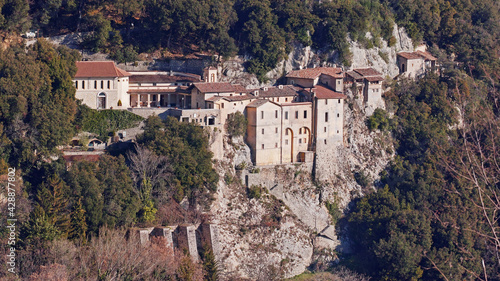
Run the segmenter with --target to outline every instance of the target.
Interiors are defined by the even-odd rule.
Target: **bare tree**
[[[142,201],[148,200],[151,196],[153,192],[166,183],[171,176],[170,166],[167,157],[163,156],[159,156],[145,147],[136,144],[135,149],[135,153],[128,153],[127,155],[130,161],[130,167],[135,185],[135,191]]]

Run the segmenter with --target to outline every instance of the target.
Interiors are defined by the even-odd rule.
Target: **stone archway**
[[[285,163],[288,162],[293,163],[294,161],[294,134],[292,129],[290,128],[286,128],[284,134],[284,145],[282,145],[283,149],[282,155],[286,158],[281,162]],[[285,155],[289,155],[289,159],[287,156]]]

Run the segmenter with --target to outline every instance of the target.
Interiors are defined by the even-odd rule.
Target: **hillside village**
[[[226,121],[231,113],[242,112],[248,121],[246,140],[252,151],[252,163],[257,166],[304,162],[308,163],[313,162],[315,152],[344,144],[344,109],[345,91],[350,88],[365,106],[372,109],[385,107],[382,97],[384,89],[382,84],[385,79],[380,72],[372,68],[359,68],[346,71],[337,67],[323,67],[295,70],[286,74],[286,84],[255,89],[247,89],[241,85],[219,81],[220,72],[217,67],[208,67],[203,70],[203,76],[189,73],[152,71],[128,72],[119,68],[111,61],[81,61],[76,63],[78,70],[74,79],[76,98],[82,100],[82,103],[94,109],[111,109],[128,110],[138,115],[145,117],[155,114],[161,117],[172,116],[183,122],[193,122],[204,127],[214,127],[224,130]],[[422,77],[427,71],[436,71],[436,58],[426,51],[418,50],[414,52],[402,52],[397,54],[397,63],[400,70],[399,76],[414,78]]]

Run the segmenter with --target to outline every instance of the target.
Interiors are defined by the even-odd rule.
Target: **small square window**
[[[107,84],[107,88],[110,89],[110,81],[108,79]]]
[[[288,140],[285,140],[285,145],[288,145]]]
[[[278,118],[278,110],[275,110],[275,118]]]
[[[262,129],[262,134],[264,134],[264,129]]]
[[[338,112],[337,117],[340,117],[340,114]]]
[[[327,140],[325,138],[324,143],[325,144],[327,144]]]
[[[276,126],[275,131],[275,133],[278,133],[278,128]]]
[[[264,149],[264,144],[261,145],[262,149]]]
[[[279,147],[278,146],[277,142],[276,144],[275,142],[275,148]]]
[[[325,122],[328,122],[328,112],[326,112],[325,115]]]
[[[339,130],[337,130],[337,133],[339,133]]]
[[[341,103],[341,100],[339,98],[338,103]]]
[[[297,111],[295,111],[295,118],[298,119],[299,117],[299,112]]]
[[[328,99],[325,99],[325,105],[329,104],[328,103]]]
[[[327,132],[327,128],[325,126],[324,128],[324,132]]]
[[[77,90],[78,88],[78,81],[75,81],[75,86]]]
[[[288,120],[288,112],[285,112],[285,119]]]
[[[301,144],[302,143],[302,139],[299,139],[299,143]]]
[[[264,111],[261,111],[261,119],[264,119]]]
[[[302,128],[299,128],[299,134],[302,134]]]
[[[304,111],[304,119],[308,118],[307,117],[307,111]]]
[[[285,133],[285,135],[288,135],[288,130],[286,130]]]

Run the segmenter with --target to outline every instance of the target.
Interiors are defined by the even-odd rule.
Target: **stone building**
[[[363,100],[366,106],[374,108],[381,107],[383,106],[382,93],[382,83],[384,80],[381,73],[372,68],[362,68],[360,69],[354,69],[351,71],[346,72],[345,83],[346,87],[351,87]]]
[[[400,71],[400,75],[406,76],[410,78],[420,78],[428,72],[432,72],[436,71],[436,65],[437,59],[428,52],[419,50],[415,52],[401,52],[397,54],[397,64]]]
[[[130,107],[129,99],[127,92],[128,90],[130,73],[116,67],[114,63],[110,61],[90,62],[83,61],[76,62],[77,72],[73,81],[76,89],[76,98],[82,100],[82,103],[94,109],[125,109]]]
[[[321,67],[317,68],[312,68],[292,71],[286,75],[287,84],[292,85],[296,85],[305,88],[310,88],[320,84],[328,87],[335,91],[339,92],[343,92],[343,86],[344,74],[341,68],[329,67]]]

